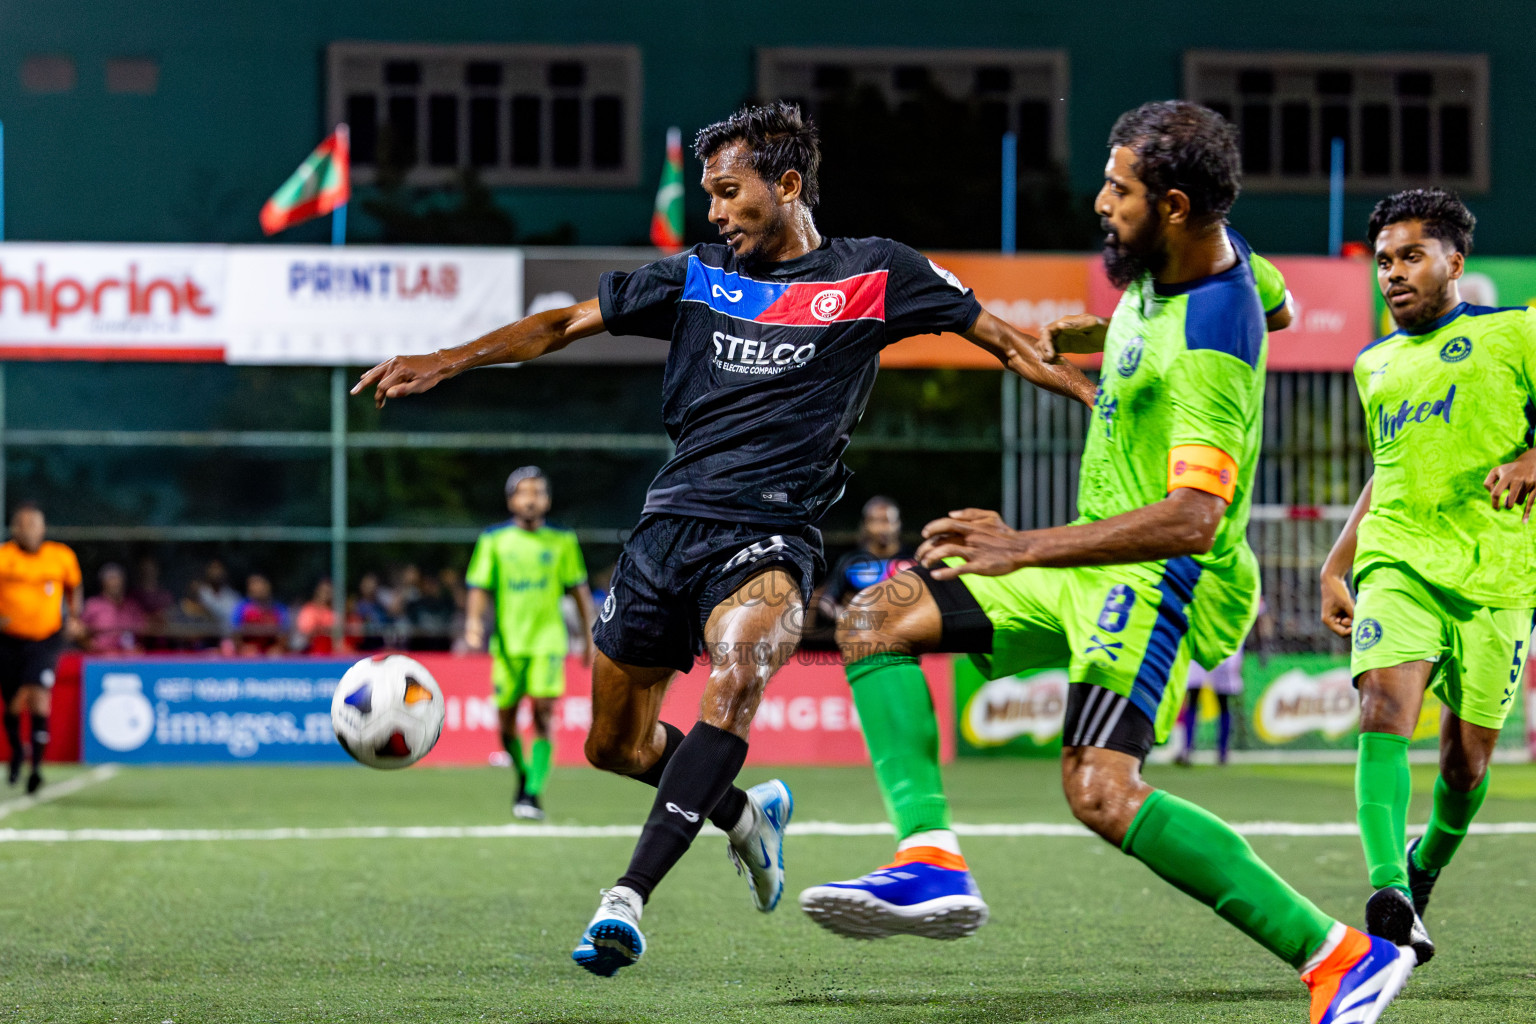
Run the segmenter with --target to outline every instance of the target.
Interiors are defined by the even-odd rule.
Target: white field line
[[[230,829],[0,829],[0,843],[49,842],[109,842],[124,843],[369,839],[637,838],[640,826],[506,825],[464,826]],[[1079,825],[1042,823],[956,824],[952,827],[960,836],[1022,838],[1092,838],[1092,833]],[[1244,836],[1321,837],[1352,837],[1359,834],[1355,823],[1258,822],[1235,823],[1232,827]],[[892,836],[892,829],[885,823],[812,822],[792,824],[789,830],[794,836]],[[1472,824],[1470,832],[1483,835],[1536,835],[1536,822]],[[1422,827],[1409,827],[1410,834],[1422,833]]]
[[[58,784],[48,784],[36,795],[19,797],[0,803],[0,819],[20,811],[70,795],[90,786],[106,781],[117,774],[118,766],[109,764],[101,766],[89,772]]]

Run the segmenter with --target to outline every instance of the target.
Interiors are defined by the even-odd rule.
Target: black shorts
[[[63,647],[62,632],[41,640],[31,640],[0,633],[0,696],[7,704],[23,686],[33,685],[51,689],[54,683],[56,666]]]
[[[616,662],[643,667],[669,667],[686,672],[704,649],[704,628],[713,609],[756,575],[774,567],[787,571],[798,585],[802,606],[808,604],[812,587],[825,568],[820,531],[811,526],[791,528],[728,522],[663,514],[644,515],[621,552],[593,634],[597,648]]]

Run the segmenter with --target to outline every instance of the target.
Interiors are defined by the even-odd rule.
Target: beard
[[[1167,264],[1167,254],[1154,244],[1159,224],[1156,207],[1152,207],[1151,216],[1135,236],[1123,239],[1112,231],[1107,221],[1101,220],[1101,226],[1106,233],[1102,256],[1107,277],[1116,288],[1124,289],[1144,274],[1159,272]]]

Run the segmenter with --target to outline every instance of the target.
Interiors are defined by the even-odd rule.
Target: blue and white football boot
[[[967,938],[987,922],[990,913],[962,857],[929,846],[899,852],[895,862],[854,880],[824,884],[803,890],[799,898],[802,910],[823,927],[850,938],[871,939],[908,935],[944,940]]]
[[[1415,952],[1409,947],[1395,945],[1388,940],[1368,935],[1353,928],[1348,928],[1339,943],[1326,960],[1301,978],[1311,991],[1310,1017],[1312,1024],[1376,1024],[1387,1007],[1404,988],[1416,963]]]
[[[638,895],[626,887],[601,890],[601,901],[598,909],[571,955],[577,964],[592,973],[610,978],[621,968],[636,963],[645,951],[645,940],[638,926],[643,905]]]
[[[785,831],[793,813],[794,805],[792,793],[782,781],[775,779],[747,789],[748,802],[754,813],[755,823],[749,835],[739,842],[731,841],[728,848],[730,857],[738,873],[746,876],[756,909],[765,913],[773,911],[780,901],[784,887],[784,869],[783,846]]]

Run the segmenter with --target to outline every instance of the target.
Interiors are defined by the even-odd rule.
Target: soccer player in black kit
[[[726,832],[738,870],[746,872],[758,910],[774,910],[783,889],[782,837],[793,808],[789,790],[777,779],[745,791],[732,785],[746,757],[749,727],[768,681],[795,650],[803,608],[824,566],[818,521],[841,495],[849,472],[839,460],[869,398],[882,347],[914,334],[956,332],[995,355],[1005,367],[1037,385],[1092,405],[1094,385],[1044,345],[986,312],[959,280],[907,246],[882,238],[824,238],[813,223],[819,156],[816,129],[793,105],[751,107],[698,133],[695,146],[720,243],[702,244],[629,273],[605,273],[596,299],[527,317],[466,344],[427,355],[395,357],[364,373],[352,393],[374,386],[376,403],[421,392],[471,367],[531,359],[602,331],[671,340],[663,382],[663,418],[677,451],[651,484],[640,522],[624,547],[594,633],[593,722],[585,752],[593,765],[657,787],[654,803],[626,873],[603,896],[572,958],[604,977],[638,960],[646,945],[638,926],[644,902],[708,820]],[[697,722],[687,734],[658,718],[668,682],[707,649],[711,667]]]

